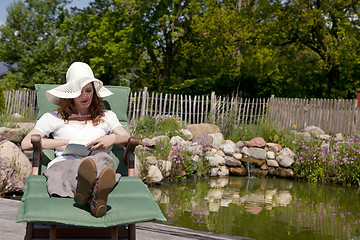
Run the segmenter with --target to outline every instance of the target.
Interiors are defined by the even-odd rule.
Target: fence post
[[[210,108],[210,118],[209,118],[211,123],[214,123],[215,122],[215,118],[216,104],[216,99],[215,92],[211,92]]]
[[[145,115],[145,111],[147,99],[147,87],[144,87],[144,89],[142,93],[142,99],[141,112],[140,117],[143,117]]]

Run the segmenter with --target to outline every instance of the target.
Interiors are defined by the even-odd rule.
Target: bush
[[[297,161],[294,167],[294,172],[297,178],[313,182],[331,182],[352,185],[360,185],[360,139],[356,138],[350,138],[341,143],[335,144],[331,142],[327,145],[323,145],[323,141],[315,139],[310,139],[300,142],[296,150],[296,154],[298,157]]]
[[[164,135],[166,135],[170,137],[170,138],[177,135],[178,136],[182,136],[181,129],[181,125],[179,120],[175,117],[171,117],[167,119],[159,120],[152,116],[145,116],[135,121],[132,121],[131,126],[130,124],[131,128],[132,135],[139,137],[140,139],[147,138],[151,138],[155,136]]]

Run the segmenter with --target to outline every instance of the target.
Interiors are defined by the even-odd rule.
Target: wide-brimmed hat
[[[81,91],[84,86],[91,82],[93,82],[97,95],[102,98],[114,94],[109,90],[103,86],[103,82],[95,78],[92,70],[88,64],[81,62],[73,62],[67,71],[66,76],[66,84],[64,84],[47,91],[46,94],[47,97],[50,102],[56,105],[59,105],[60,99],[63,98],[67,99],[79,97],[81,95]]]

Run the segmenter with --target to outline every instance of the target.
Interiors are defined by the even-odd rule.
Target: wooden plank
[[[167,107],[166,109],[167,105],[168,94],[165,94],[164,104],[163,109],[163,113],[160,115],[164,115],[162,116],[167,115]]]
[[[187,95],[183,96],[185,97],[185,117],[184,115],[185,120],[184,118],[185,125],[186,127],[188,120],[188,111],[187,100],[188,96]]]
[[[185,124],[183,125],[186,125],[186,123],[184,123],[185,121],[183,118],[183,95],[180,95],[180,122],[183,123]]]
[[[154,92],[152,92],[151,97],[151,101],[150,112],[150,116],[154,115],[153,114],[154,100]]]
[[[203,123],[204,121],[204,95],[202,95],[201,102],[201,115],[200,122]]]
[[[173,96],[173,102],[172,115],[177,117],[177,113],[175,116],[175,111],[177,102],[176,99],[177,95],[175,93]]]
[[[156,114],[156,118],[157,116],[161,116],[162,115],[162,111],[163,107],[162,109],[163,101],[163,95],[164,94],[160,93],[159,102],[159,111],[157,115]]]
[[[142,93],[138,92],[138,96],[137,105],[136,110],[137,108],[136,113],[136,120],[139,119],[139,115],[141,114],[140,111],[141,111],[140,106],[141,98],[141,94]]]

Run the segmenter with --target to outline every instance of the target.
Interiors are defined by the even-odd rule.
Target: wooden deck
[[[136,232],[138,240],[179,240],[192,239],[223,240],[227,239],[240,240],[245,240],[250,238],[245,238],[214,233],[208,232],[199,231],[155,223],[140,223],[136,225],[138,230]],[[19,206],[20,202],[15,200],[6,199],[0,198],[0,239],[22,240],[24,239],[25,233],[26,223],[16,223],[16,219],[18,214]]]

